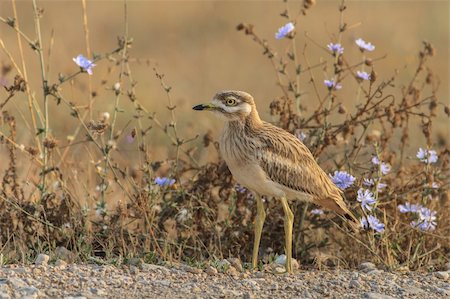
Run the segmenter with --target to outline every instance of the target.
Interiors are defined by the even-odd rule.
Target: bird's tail
[[[326,208],[334,211],[345,219],[346,221],[351,227],[354,231],[359,231],[361,228],[360,222],[348,208],[346,204],[340,194],[337,194],[318,201],[319,205],[320,205]]]

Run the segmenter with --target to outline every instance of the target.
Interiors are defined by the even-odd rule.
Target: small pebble
[[[376,293],[365,293],[363,298],[370,299],[395,299],[394,297],[382,294]]]
[[[235,277],[238,276],[239,276],[239,272],[238,271],[235,267],[231,266],[230,265],[226,271],[226,273],[230,275]]]
[[[435,272],[435,276],[440,279],[444,280],[448,280],[449,279],[449,275],[450,275],[448,271],[437,271],[439,272]]]
[[[209,266],[203,271],[209,275],[213,276],[218,274],[218,273],[217,269],[211,266]]]
[[[67,267],[67,263],[63,260],[59,259],[55,262],[55,267],[57,267],[61,269],[63,269]]]
[[[228,267],[232,265],[231,264],[227,259],[224,259],[218,262],[218,267],[219,269],[223,270]]]
[[[199,274],[203,272],[202,269],[189,266],[185,265],[184,264],[181,268],[181,270],[189,273],[195,274]]]
[[[370,262],[364,262],[360,264],[359,268],[360,270],[364,270],[371,269],[369,270],[375,269],[376,269],[376,268],[375,264],[374,264]]]
[[[45,266],[47,265],[49,260],[49,256],[45,254],[39,254],[36,259],[35,261],[35,265],[39,266],[43,265],[41,266]]]
[[[237,271],[242,272],[243,270],[243,268],[241,260],[238,258],[232,258],[228,259],[228,260],[233,267],[236,268]]]

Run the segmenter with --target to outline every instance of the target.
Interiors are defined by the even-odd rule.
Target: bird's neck
[[[259,127],[262,126],[262,120],[261,120],[257,111],[253,106],[250,114],[242,118],[237,120],[229,121],[229,126],[232,127],[243,130],[251,130]]]

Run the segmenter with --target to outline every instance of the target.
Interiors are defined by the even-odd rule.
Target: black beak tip
[[[204,108],[205,108],[203,104],[200,104],[195,106],[191,109],[195,110],[199,110],[197,111],[204,110]]]

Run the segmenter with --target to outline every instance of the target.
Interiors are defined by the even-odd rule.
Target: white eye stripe
[[[233,113],[240,112],[245,114],[249,114],[251,112],[251,108],[252,109],[250,104],[243,102],[238,102],[237,105],[233,106],[228,106],[221,101],[216,99],[213,99],[211,103],[216,106],[229,113]]]
[[[245,103],[242,103],[238,106],[228,106],[224,105],[220,107],[222,108],[229,113],[232,113],[239,112],[247,114],[251,112],[251,107],[249,104]]]

